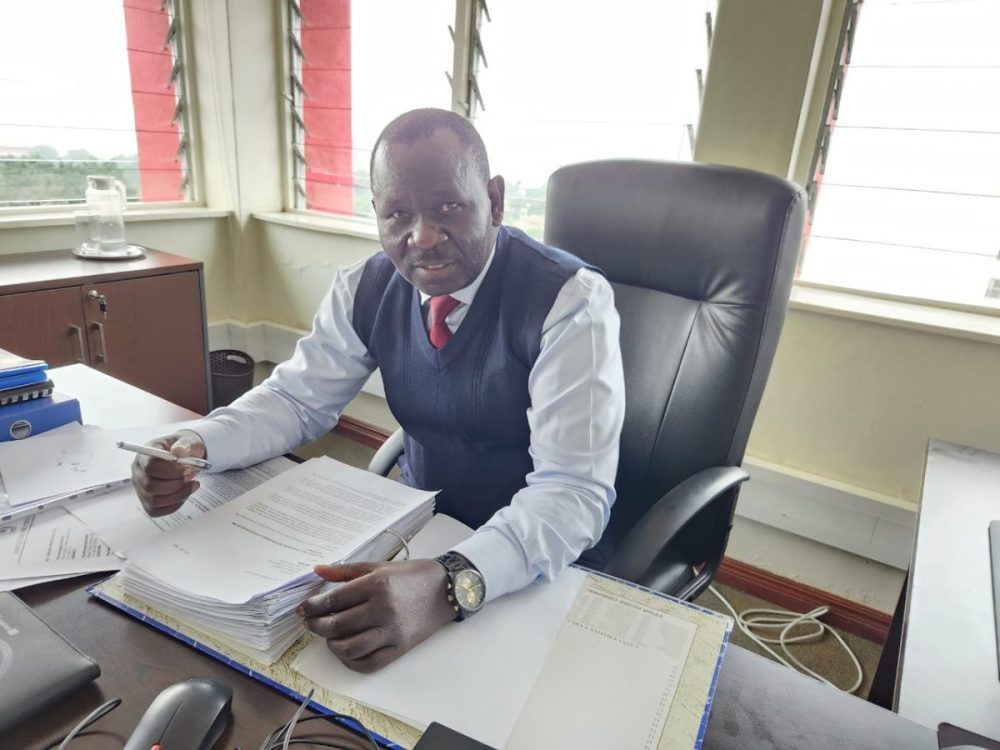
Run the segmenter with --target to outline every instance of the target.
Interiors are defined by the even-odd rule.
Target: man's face
[[[432,296],[447,294],[460,290],[473,281],[483,269],[493,246],[503,215],[503,178],[498,176],[485,181],[459,140],[450,130],[440,129],[411,143],[381,144],[373,165],[373,201],[381,243],[399,273],[412,285]]]

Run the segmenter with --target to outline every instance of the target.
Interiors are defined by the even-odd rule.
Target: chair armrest
[[[656,562],[672,545],[676,545],[678,536],[695,517],[715,503],[730,497],[730,493],[750,476],[740,467],[710,467],[686,479],[654,503],[644,516],[639,519],[620,543],[605,572],[624,579],[642,584],[656,576]]]
[[[404,449],[404,440],[405,434],[402,428],[395,431],[379,448],[369,463],[368,471],[383,476],[387,476],[396,464]]]

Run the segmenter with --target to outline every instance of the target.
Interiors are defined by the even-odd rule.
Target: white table
[[[198,414],[82,364],[76,364],[48,370],[56,391],[76,398],[80,403],[84,423],[110,429],[172,423],[198,418]]]
[[[900,715],[931,728],[945,721],[988,737],[1000,739],[1000,689],[988,531],[989,521],[1000,519],[1000,455],[939,441],[929,443],[907,602],[897,685],[896,709]]]

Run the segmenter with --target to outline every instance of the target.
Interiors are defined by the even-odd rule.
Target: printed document
[[[612,747],[654,750],[658,746],[666,718],[697,629],[695,624],[624,598],[591,580],[579,593],[551,649],[506,746],[507,750],[532,750],[536,748],[572,748],[576,750],[605,750]]]
[[[123,561],[87,526],[61,508],[52,508],[0,526],[0,579],[14,579],[71,575],[119,569]]]
[[[66,509],[90,527],[117,553],[127,555],[129,549],[145,545],[165,532],[219,507],[286,470],[296,466],[295,462],[285,457],[277,457],[253,466],[217,474],[198,474],[199,489],[174,513],[154,518],[146,514],[133,488],[128,486],[106,495],[75,502]]]
[[[314,458],[280,475],[205,515],[198,522],[172,529],[151,543],[128,549],[128,569],[139,568],[143,574],[178,592],[228,603],[243,603],[306,578],[313,578],[312,567],[319,562],[335,562],[347,559],[361,547],[433,501],[434,492],[423,492],[324,457]]]

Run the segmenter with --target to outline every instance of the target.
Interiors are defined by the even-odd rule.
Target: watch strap
[[[461,606],[456,595],[455,588],[457,575],[466,570],[474,570],[478,575],[478,570],[465,557],[453,552],[448,552],[434,558],[445,567],[447,575],[446,588],[446,594],[448,603],[453,609],[455,613],[454,621],[461,621],[474,614],[478,610],[468,610]]]

